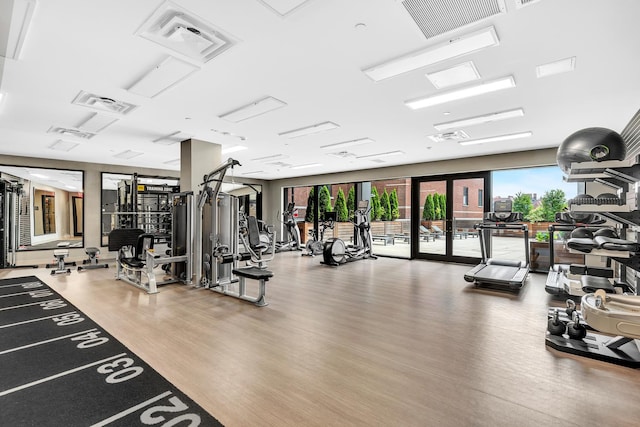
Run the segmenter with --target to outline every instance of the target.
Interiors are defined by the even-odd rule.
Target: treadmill
[[[482,259],[480,264],[467,272],[464,277],[467,282],[472,282],[477,285],[488,285],[492,287],[503,287],[515,291],[521,289],[529,273],[529,237],[528,226],[522,223],[522,212],[512,212],[512,200],[494,201],[494,211],[486,213],[483,223],[474,226],[479,232]],[[519,230],[524,231],[525,261],[504,260],[489,258],[486,238],[488,230]]]

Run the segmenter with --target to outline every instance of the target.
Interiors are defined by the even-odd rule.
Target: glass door
[[[485,207],[490,206],[490,196],[487,190],[490,186],[490,174],[486,172],[451,175],[443,177],[434,177],[414,178],[412,185],[412,204],[413,220],[412,257],[439,260],[472,263],[478,263],[481,257],[478,235],[473,225],[482,222]]]

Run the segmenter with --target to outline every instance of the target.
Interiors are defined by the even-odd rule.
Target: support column
[[[221,145],[193,139],[189,139],[181,142],[180,171],[180,191],[185,192],[192,191],[194,195],[194,209],[192,221],[192,248],[193,252],[191,260],[193,273],[196,278],[192,280],[196,287],[201,286],[202,275],[203,243],[203,221],[201,208],[197,204],[200,185],[203,181],[205,175],[219,167],[221,163]]]
[[[181,142],[180,171],[180,189],[182,192],[187,191],[193,191],[194,195],[198,195],[199,185],[203,181],[203,177],[210,172],[218,167],[222,162],[221,145],[200,140],[193,139],[189,139]]]

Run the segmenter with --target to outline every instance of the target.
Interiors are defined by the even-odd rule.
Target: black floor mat
[[[87,426],[91,425],[138,426],[158,425],[219,426],[223,425],[112,336],[49,287],[34,276],[0,280],[0,426]]]

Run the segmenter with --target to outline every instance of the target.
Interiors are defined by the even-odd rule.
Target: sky
[[[574,198],[577,194],[577,183],[568,183],[563,180],[563,174],[561,170],[558,166],[551,166],[549,167],[542,167],[500,171],[493,172],[493,197],[502,197],[515,196],[517,192],[528,193],[536,193],[539,200],[547,190],[560,189],[564,191],[566,199]]]

